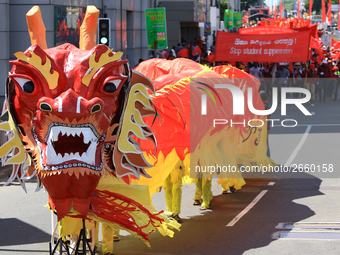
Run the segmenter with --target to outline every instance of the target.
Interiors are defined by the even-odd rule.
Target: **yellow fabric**
[[[20,138],[11,115],[8,111],[9,121],[0,123],[0,130],[2,130],[8,132],[12,131],[13,133],[12,137],[5,143],[0,147],[0,156],[1,158],[5,157],[10,153],[13,151],[13,156],[9,158],[5,161],[4,165],[15,164],[24,164],[24,169],[29,166],[31,165],[31,158],[26,154]]]
[[[238,163],[247,166],[258,165],[258,166],[262,165],[266,166],[270,165],[275,166],[276,164],[272,159],[267,156],[267,124],[264,120],[267,116],[261,116],[261,118],[258,116],[253,119],[262,119],[264,121],[264,125],[258,128],[254,127],[250,127],[248,133],[244,133],[242,139],[240,136],[240,142],[239,140],[240,148],[237,153],[238,159]],[[253,126],[261,125],[261,121],[252,121]]]
[[[233,127],[228,129],[226,128],[219,132],[212,134],[213,128],[204,136],[199,147],[192,153],[190,155],[192,162],[199,162],[199,165],[194,165],[195,169],[191,169],[191,177],[196,178],[211,178],[214,173],[219,179],[219,183],[229,183],[234,185],[236,189],[240,189],[245,183],[238,166],[238,157],[235,150],[238,150],[239,130]],[[215,172],[208,171],[207,167],[215,167]],[[230,167],[234,167],[235,171],[229,171]],[[221,171],[227,167],[228,171]],[[197,166],[199,169],[195,170]],[[218,173],[218,166],[220,170]],[[199,170],[206,172],[199,172]]]
[[[150,193],[147,185],[128,185],[121,180],[116,178],[112,175],[108,175],[100,179],[97,189],[102,190],[106,190],[112,192],[118,193],[139,202],[141,204],[152,213],[158,213],[152,204]],[[170,229],[175,229],[179,230],[180,225],[175,221],[170,220],[162,215],[158,215],[165,221],[156,228],[163,236],[167,235],[173,237],[174,232]],[[135,232],[125,229],[121,226],[117,224],[109,222],[99,218],[95,215],[89,213],[87,217],[96,221],[100,221],[100,222],[109,226],[113,228],[126,230],[136,237],[139,237]],[[138,222],[142,224],[149,222],[149,217],[143,213],[135,211],[131,213],[133,218]],[[149,233],[154,230],[154,226],[150,225],[142,230],[145,233]],[[149,245],[147,241],[142,240],[148,245]]]
[[[75,218],[66,216],[58,222],[59,226],[59,236],[63,238],[66,236],[71,235],[79,235],[80,231],[83,227],[82,219],[78,218]],[[90,222],[87,220],[85,220],[85,226],[87,230],[91,230],[94,226],[95,228],[95,224]]]
[[[146,170],[149,175],[153,177],[151,178],[146,178],[142,176],[139,177],[141,178],[137,181],[138,185],[147,185],[149,188],[150,196],[157,192],[158,188],[163,185],[164,180],[165,180],[175,166],[179,159],[179,157],[178,157],[175,149],[173,149],[170,154],[169,153],[165,159],[164,156],[162,152],[160,152],[157,161],[156,165],[155,163],[156,161],[156,157],[151,155],[147,155],[145,152],[144,155],[147,161],[154,166]]]

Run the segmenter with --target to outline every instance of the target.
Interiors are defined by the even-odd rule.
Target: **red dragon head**
[[[34,165],[26,174],[31,175],[36,172],[49,194],[52,209],[57,208],[59,218],[67,214],[72,205],[79,212],[86,215],[93,192],[98,183],[103,171],[108,170],[114,172],[116,176],[125,178],[127,182],[130,175],[139,178],[139,174],[147,176],[144,168],[151,167],[145,160],[139,146],[133,137],[153,139],[153,134],[143,121],[142,117],[154,113],[152,101],[144,85],[153,91],[153,86],[147,78],[130,71],[127,60],[121,60],[122,52],[115,53],[104,45],[97,45],[90,49],[80,49],[68,43],[54,48],[42,49],[39,45],[35,44],[23,52],[16,53],[17,60],[10,62],[13,66],[7,81],[7,98],[9,113],[13,120],[21,141],[26,152],[32,160]]]

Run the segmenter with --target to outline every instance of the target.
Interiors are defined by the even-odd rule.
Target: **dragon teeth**
[[[71,127],[57,126],[53,126],[50,131],[48,137],[47,141],[48,141],[46,149],[46,164],[51,165],[58,165],[68,161],[73,160],[81,161],[90,165],[95,165],[95,159],[98,142],[98,137],[92,132],[91,128],[87,127]],[[51,143],[59,140],[59,134],[64,135],[76,137],[78,134],[79,138],[83,134],[83,140],[84,144],[89,144],[87,151],[81,155],[77,152],[73,153],[64,153],[64,157],[61,153],[56,153],[54,148]]]
[[[96,142],[98,139],[94,133],[92,132],[91,128],[86,127],[82,128],[65,127],[59,126],[55,126],[51,128],[47,141],[54,142],[54,141],[58,141],[58,137],[60,133],[64,136],[65,135],[74,137],[78,135],[80,137],[82,133],[83,137],[83,141],[86,145],[90,142]]]

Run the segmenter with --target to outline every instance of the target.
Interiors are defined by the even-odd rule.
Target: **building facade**
[[[128,58],[131,66],[135,66],[140,58],[147,59],[149,55],[146,33],[145,8],[153,8],[155,4],[155,0],[0,0],[0,79],[2,82],[0,85],[0,98],[1,104],[4,99],[5,91],[5,82],[11,67],[8,62],[16,58],[12,55],[19,51],[25,51],[30,45],[30,40],[27,28],[26,18],[26,14],[32,7],[36,5],[40,6],[42,16],[46,30],[46,39],[48,48],[50,48],[68,42],[78,46],[79,42],[79,29],[86,10],[86,6],[93,5],[97,7],[100,11],[100,17],[104,17],[104,11],[111,20],[111,30],[110,47],[116,51],[120,51],[124,52],[123,58]]]
[[[175,46],[184,39],[188,44],[195,39],[201,34],[200,29],[200,23],[205,22],[208,15],[207,11],[210,6],[210,1],[206,0],[157,0],[156,3],[156,7],[164,7],[166,11],[167,31],[168,45],[170,49]]]

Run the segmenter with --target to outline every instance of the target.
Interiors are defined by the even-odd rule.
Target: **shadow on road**
[[[0,218],[0,251],[3,251],[4,246],[22,245],[26,244],[39,243],[47,243],[50,241],[51,235],[29,224],[19,220],[15,218]],[[18,208],[18,210],[24,210],[24,208]]]
[[[204,213],[198,216],[197,215],[183,221],[180,232],[175,233],[174,238],[163,237],[157,233],[151,235],[150,249],[139,240],[131,236],[123,236],[120,242],[114,244],[114,250],[116,254],[207,254],[241,254],[248,250],[266,246],[270,243],[276,241],[270,236],[276,231],[275,227],[280,222],[297,222],[302,221],[314,215],[314,213],[309,207],[294,202],[294,200],[313,196],[318,196],[324,194],[319,191],[321,180],[306,174],[306,179],[282,179],[270,180],[276,182],[274,186],[268,186],[268,180],[254,179],[248,179],[245,187],[235,193],[228,195],[219,195],[214,197],[211,210]],[[258,194],[262,190],[269,190],[262,199],[244,216],[232,227],[225,226],[248,205]]]

